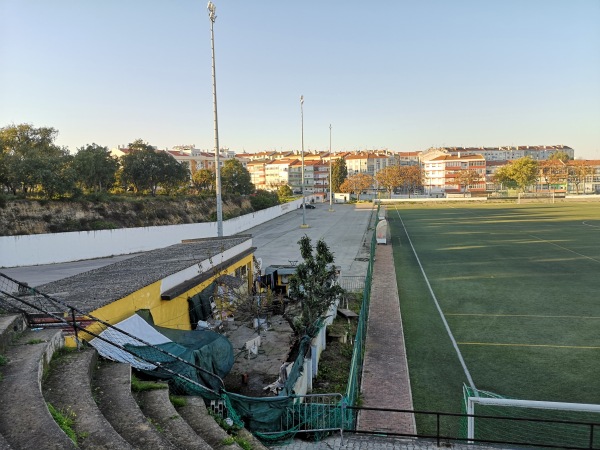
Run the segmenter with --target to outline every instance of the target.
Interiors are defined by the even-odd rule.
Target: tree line
[[[536,161],[529,157],[525,157],[512,161],[498,169],[494,175],[494,181],[498,184],[505,188],[512,189],[517,189],[523,192],[529,187],[533,185],[545,186],[548,190],[555,189],[561,187],[565,184],[569,184],[575,187],[578,194],[581,186],[584,184],[587,177],[593,173],[593,168],[585,163],[583,160],[571,160],[566,152],[559,151],[551,155],[547,161]]]
[[[67,148],[56,145],[57,130],[50,127],[37,128],[30,124],[7,125],[0,129],[0,183],[5,193],[27,197],[40,197],[48,199],[75,197],[85,194],[117,194],[129,192],[140,195],[156,196],[158,192],[172,195],[176,194],[207,193],[214,191],[216,175],[212,169],[198,169],[191,177],[188,164],[177,162],[168,152],[156,151],[154,147],[139,138],[128,145],[129,151],[119,158],[113,156],[108,148],[94,143],[80,147],[73,156]],[[237,159],[229,159],[224,162],[221,172],[222,191],[224,195],[253,195],[252,199],[258,208],[272,206],[279,203],[278,195],[263,191],[256,191],[246,168]]]
[[[332,173],[331,188],[333,192],[352,193],[357,195],[357,200],[360,200],[360,194],[375,185],[379,188],[385,189],[391,195],[392,192],[399,190],[409,195],[419,190],[423,187],[423,174],[422,169],[418,166],[413,165],[409,166],[395,165],[386,167],[376,173],[374,177],[365,173],[357,173],[349,175],[345,160],[339,157],[332,165]]]

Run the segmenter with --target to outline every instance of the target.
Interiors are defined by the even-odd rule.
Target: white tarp
[[[146,321],[136,314],[115,325],[115,327],[150,344],[156,345],[173,342],[157,331]],[[98,338],[94,338],[89,342],[98,352],[103,357],[119,362],[125,362],[138,369],[153,370],[156,366],[148,363],[121,349],[110,344]],[[140,346],[145,345],[137,340],[122,333],[112,328],[108,328],[98,336],[121,346],[128,344]]]

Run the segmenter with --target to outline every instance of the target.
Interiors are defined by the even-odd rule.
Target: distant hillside
[[[95,202],[85,200],[79,201],[66,201],[8,200],[0,204],[0,235],[5,236],[64,232],[153,226],[206,222],[216,220],[216,203],[214,198],[202,197],[170,198],[166,197],[144,198],[127,197],[125,198],[114,198],[109,201]],[[223,201],[223,218],[227,219],[249,213],[254,211],[249,199],[246,197]]]

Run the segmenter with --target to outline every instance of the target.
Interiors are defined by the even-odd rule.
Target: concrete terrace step
[[[131,388],[131,365],[100,360],[93,378],[93,388],[94,394],[98,401],[99,408],[115,430],[133,447],[142,450],[176,450],[175,446],[169,442],[145,416],[140,409],[132,395]]]
[[[128,449],[132,448],[114,429],[103,415],[94,400],[91,383],[91,379],[97,360],[97,351],[92,348],[86,348],[80,351],[74,350],[62,352],[53,359],[48,375],[43,384],[43,390],[46,400],[58,410],[72,415],[74,422],[74,429],[78,436],[78,444],[80,448],[97,450]]]
[[[185,450],[211,450],[212,447],[202,439],[178,413],[169,398],[169,392],[168,387],[165,383],[165,389],[158,389],[140,392],[134,395],[143,413],[164,431],[165,436],[175,445],[179,448]]]
[[[203,399],[195,396],[184,396],[185,402],[185,406],[177,407],[177,411],[192,428],[200,436],[215,450],[240,450],[241,448],[236,443],[228,445],[224,443],[229,436],[225,430],[218,425],[214,419],[208,412]],[[253,446],[254,450],[259,450],[263,447]]]
[[[75,445],[60,428],[56,423],[49,412],[41,390],[41,381],[44,368],[47,367],[54,351],[63,345],[63,340],[60,331],[48,330],[34,332],[27,330],[15,342],[8,347],[5,354],[9,362],[0,369],[3,375],[3,379],[0,383],[0,432],[12,448],[16,450],[41,449],[76,449]]]
[[[27,326],[24,316],[20,314],[14,315],[0,315],[0,354],[4,354],[7,348],[10,344]]]
[[[12,448],[4,438],[1,434],[0,436],[0,450],[11,450]]]

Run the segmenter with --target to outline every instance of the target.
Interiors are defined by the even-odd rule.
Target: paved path
[[[363,400],[363,407],[412,410],[413,406],[400,310],[400,305],[396,281],[396,275],[392,252],[392,245],[378,245],[376,251],[366,339],[361,392]],[[358,429],[362,431],[372,431],[409,434],[415,434],[416,428],[413,414],[366,410],[360,413],[358,420]]]

